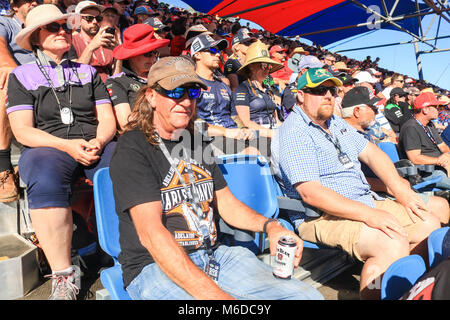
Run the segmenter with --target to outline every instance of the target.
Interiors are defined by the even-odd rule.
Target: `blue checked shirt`
[[[334,141],[338,139],[342,149],[348,156],[354,164],[353,168],[348,169],[339,161],[338,152],[334,144],[326,138],[325,132],[308,117],[299,106],[295,105],[291,113],[278,130],[278,152],[279,169],[278,174],[287,196],[299,199],[299,195],[293,185],[301,182],[318,181],[324,186],[347,198],[363,203],[374,208],[374,197],[379,198],[371,190],[361,169],[361,164],[358,159],[358,155],[362,152],[367,145],[368,141],[341,118],[333,116],[328,121],[329,130]]]

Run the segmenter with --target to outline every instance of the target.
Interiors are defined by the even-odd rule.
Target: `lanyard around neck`
[[[430,129],[423,125],[419,120],[415,118],[415,119],[417,122],[422,128],[426,134],[433,144],[437,147],[439,151],[441,151],[430,130]]]

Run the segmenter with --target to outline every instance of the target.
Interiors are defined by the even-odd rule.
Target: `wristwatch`
[[[267,225],[272,222],[275,222],[280,225],[282,224],[276,219],[269,219],[264,223],[263,228],[263,233],[267,233]]]

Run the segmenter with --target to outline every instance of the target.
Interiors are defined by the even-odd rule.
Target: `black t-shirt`
[[[137,95],[137,91],[144,85],[145,85],[147,81],[136,76],[134,72],[123,67],[123,72],[113,76],[109,77],[105,82],[107,90],[110,96],[112,104],[114,107],[119,104],[124,103],[129,103],[131,110],[133,110]]]
[[[437,130],[431,122],[424,128],[432,135],[435,142],[434,143],[426,133],[423,127],[413,118],[404,123],[400,132],[399,143],[399,150],[403,153],[403,157],[407,159],[406,151],[413,150],[421,150],[421,154],[432,157],[439,157],[442,153],[437,145],[441,144],[443,142]]]
[[[155,201],[161,201],[163,210],[162,222],[188,254],[202,247],[201,237],[197,227],[198,219],[183,204],[186,198],[185,190],[159,147],[148,143],[142,131],[136,130],[127,132],[120,137],[110,163],[110,174],[112,179],[116,208],[119,219],[120,243],[122,250],[118,258],[122,265],[125,287],[140,273],[145,266],[155,261],[139,240],[134,224],[129,213],[129,209],[137,205]],[[212,207],[214,192],[225,187],[226,182],[212,155],[204,155],[208,157],[199,162],[195,161],[196,155],[195,151],[190,160],[195,178],[195,185],[199,195],[203,211],[208,213],[207,219],[209,223],[212,244],[217,246],[217,232],[215,224],[216,216]],[[179,161],[180,157],[174,154],[181,150],[181,142],[163,140],[169,152],[176,159],[178,169],[185,179],[185,183],[189,186],[186,164],[184,160]],[[193,141],[191,150],[199,150]]]
[[[12,71],[9,77],[8,90],[7,113],[23,110],[33,110],[35,127],[60,138],[69,139],[76,139],[81,138],[88,141],[96,137],[97,123],[96,106],[111,102],[105,86],[97,72],[92,66],[73,62],[64,61],[58,66],[54,63],[42,66],[54,84],[56,94],[62,107],[59,107],[57,101],[48,81],[39,68],[36,62],[19,66]],[[63,122],[60,110],[66,107],[70,107],[74,117],[74,121],[70,127]],[[58,79],[56,68],[62,68],[66,80],[69,85],[63,90],[63,82]],[[70,105],[70,96],[72,96],[72,104]]]

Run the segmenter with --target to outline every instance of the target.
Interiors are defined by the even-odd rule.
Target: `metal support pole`
[[[389,18],[383,16],[377,12],[369,8],[365,5],[355,0],[348,0],[350,1],[368,12],[372,13],[372,14],[377,16],[384,20],[385,22],[390,24],[394,26],[400,30],[407,33],[417,39],[430,46],[434,49],[437,49],[434,45],[422,40],[420,37],[406,29],[405,29],[396,23],[395,23]]]
[[[414,42],[414,48],[416,57],[416,61],[418,73],[419,79],[423,81],[424,79],[422,67],[421,58],[420,56],[418,42],[416,42],[418,41]]]

